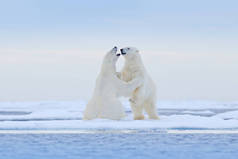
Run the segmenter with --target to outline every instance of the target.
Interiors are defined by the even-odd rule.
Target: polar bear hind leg
[[[88,105],[87,105],[83,115],[83,120],[91,120],[97,118],[98,111],[97,113],[97,109],[99,104],[100,106],[100,101],[92,99],[92,100],[89,101]]]
[[[158,114],[157,116],[156,106],[154,102],[149,100],[147,100],[143,105],[143,107],[145,110],[149,117],[149,119],[159,119]]]
[[[139,105],[135,103],[132,102],[130,103],[132,111],[134,115],[134,120],[143,120],[144,119],[143,110],[143,106],[141,105]]]
[[[143,110],[143,106],[144,100],[143,95],[143,91],[141,91],[141,88],[137,88],[133,93],[133,94],[130,99],[129,99],[132,111],[134,115],[134,120],[142,120],[144,119]]]
[[[125,117],[125,113],[124,108],[118,99],[114,98],[116,99],[105,99],[105,102],[103,102],[103,107],[99,115],[99,118],[102,118],[115,120],[119,120],[124,117]]]

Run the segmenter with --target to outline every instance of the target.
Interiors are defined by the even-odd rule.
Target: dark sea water
[[[0,159],[82,159],[89,159],[93,158],[102,159],[115,159],[113,158],[122,159],[136,158],[141,159],[207,159],[238,159],[238,134],[171,134],[158,132],[144,131],[138,131],[140,132],[124,133],[99,133],[67,134],[0,134]]]

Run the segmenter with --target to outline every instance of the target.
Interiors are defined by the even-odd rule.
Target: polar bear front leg
[[[143,82],[142,80],[138,78],[134,79],[133,80],[129,82],[125,82],[117,78],[115,81],[116,81],[115,85],[117,90],[117,93],[119,96],[130,97],[133,91],[137,88],[141,86]]]

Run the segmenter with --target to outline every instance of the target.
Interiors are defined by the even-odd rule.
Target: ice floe
[[[150,119],[133,121],[133,116],[128,102],[124,100],[122,101],[125,106],[125,110],[127,114],[125,118],[119,121],[116,121],[104,119],[99,119],[88,121],[83,121],[82,119],[83,111],[87,102],[82,100],[80,101],[52,101],[30,102],[0,102],[0,129],[4,130],[8,129],[12,129],[16,130],[21,129],[90,129],[161,129],[213,129],[238,129],[238,102],[223,102],[201,101],[162,101],[158,102],[158,112],[160,116],[160,120],[148,120]]]

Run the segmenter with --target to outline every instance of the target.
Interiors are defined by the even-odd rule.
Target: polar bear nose
[[[117,47],[116,46],[112,49],[112,53],[113,51],[114,53],[117,51]]]
[[[120,54],[116,54],[116,56],[120,56]]]
[[[123,49],[120,49],[122,55],[125,55],[126,54]]]

